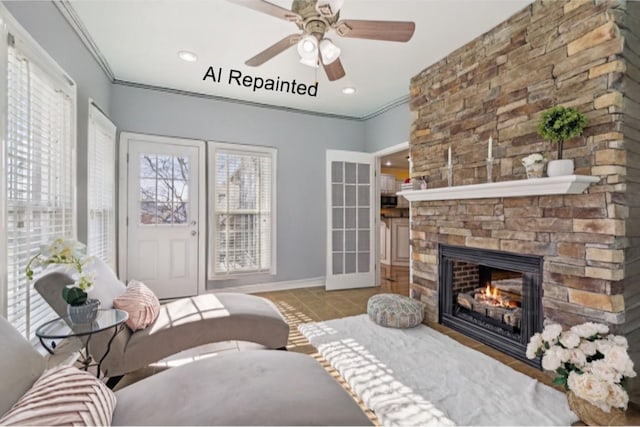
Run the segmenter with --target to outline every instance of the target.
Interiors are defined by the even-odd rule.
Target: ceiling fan
[[[295,23],[302,32],[301,34],[291,34],[267,48],[244,63],[249,66],[259,66],[292,46],[296,45],[303,64],[314,67],[322,65],[329,80],[334,81],[345,76],[345,71],[339,58],[341,51],[326,35],[329,30],[333,29],[339,36],[344,37],[390,41],[405,42],[410,41],[415,29],[415,23],[404,21],[345,20],[339,20],[340,9],[344,0],[293,0],[291,11],[263,0],[229,0],[229,1],[272,16]]]

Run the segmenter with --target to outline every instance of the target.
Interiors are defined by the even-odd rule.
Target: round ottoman
[[[404,328],[408,328],[416,326],[422,322],[424,314],[424,303],[398,294],[378,294],[373,296],[368,300],[367,307],[368,316],[377,324],[385,327]]]

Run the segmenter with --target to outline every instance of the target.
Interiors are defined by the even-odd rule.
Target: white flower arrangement
[[[87,292],[92,289],[95,278],[91,275],[82,270],[91,260],[91,257],[86,256],[86,246],[78,241],[72,240],[65,240],[61,238],[56,238],[48,245],[42,246],[39,253],[30,259],[25,270],[26,275],[29,280],[33,280],[34,274],[34,268],[40,267],[45,268],[51,265],[66,265],[75,282],[63,289],[63,298],[69,305],[83,305],[87,300]]]
[[[571,390],[575,395],[609,413],[611,407],[627,409],[629,398],[625,388],[626,379],[636,376],[633,363],[628,354],[628,343],[625,337],[609,334],[609,326],[588,322],[563,331],[562,325],[554,324],[547,325],[542,332],[533,335],[527,347],[526,354],[529,360],[542,355],[542,367],[546,370],[554,371],[558,375],[552,383],[564,386],[566,390]]]
[[[546,163],[546,158],[540,153],[533,153],[521,159],[521,161],[524,167],[529,167],[535,164],[544,164],[545,161]]]

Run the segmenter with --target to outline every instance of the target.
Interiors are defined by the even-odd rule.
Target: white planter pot
[[[552,177],[557,176],[561,176],[572,175],[574,170],[574,163],[573,159],[563,159],[559,160],[552,160],[548,162],[547,167],[547,176]]]

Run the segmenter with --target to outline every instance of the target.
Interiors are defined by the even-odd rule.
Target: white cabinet
[[[391,222],[391,234],[392,238],[391,243],[391,265],[402,266],[409,266],[410,257],[409,220],[408,218],[394,218]]]
[[[379,179],[380,185],[380,194],[394,194],[397,192],[396,187],[396,179],[394,175],[388,174],[379,174],[380,181]]]
[[[380,262],[383,264],[398,266],[409,266],[410,254],[409,227],[409,218],[390,218],[380,222]]]

